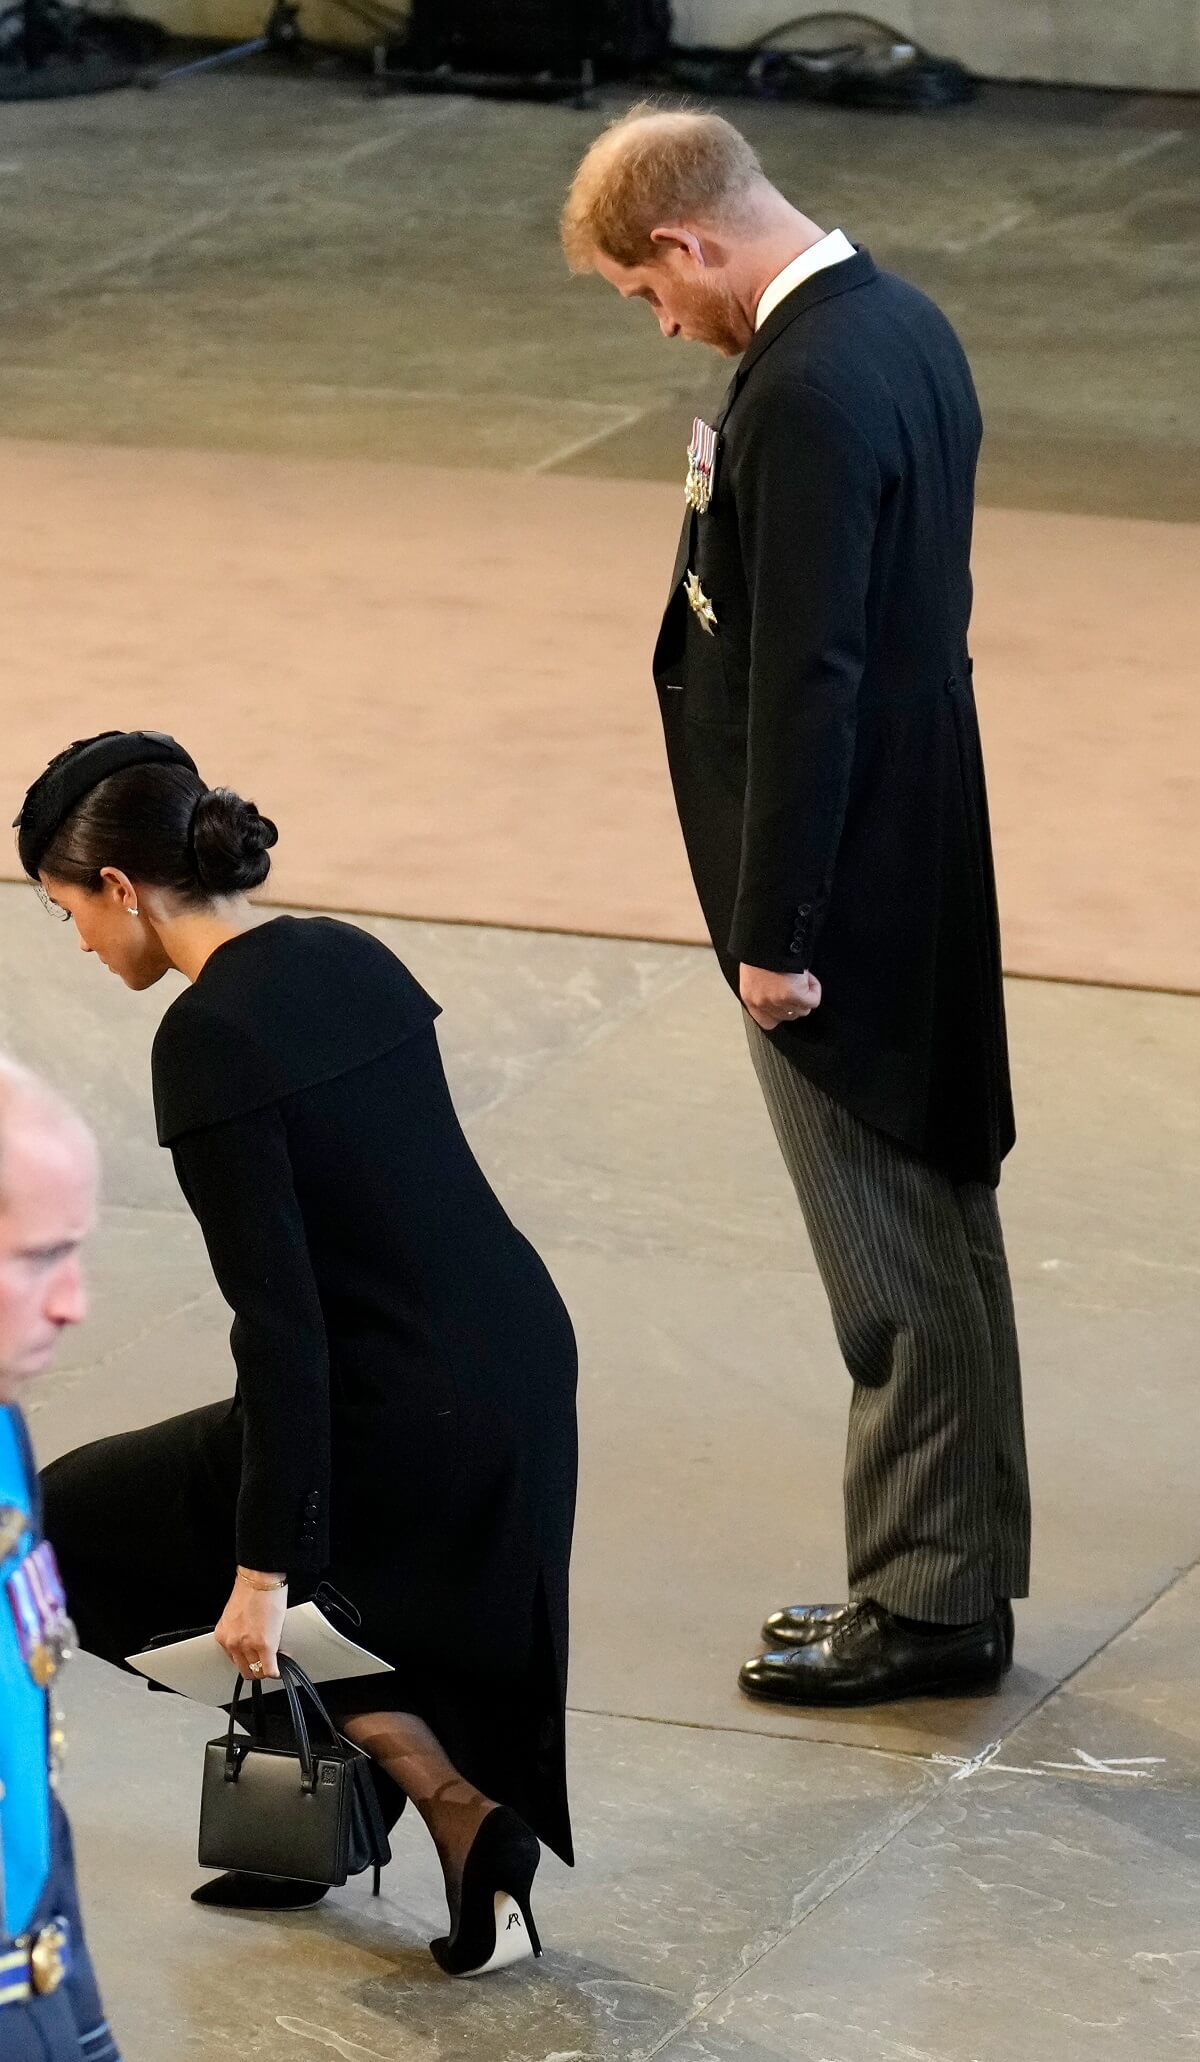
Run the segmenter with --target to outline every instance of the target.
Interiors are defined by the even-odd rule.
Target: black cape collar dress
[[[576,1348],[569,1316],[541,1259],[513,1224],[474,1158],[448,1092],[433,1026],[439,1007],[377,937],[339,919],[278,917],[224,943],[164,1015],[152,1050],[156,1124],[204,1237],[216,1283],[232,1310],[239,1438],[230,1450],[228,1405],[211,1406],[206,1453],[188,1492],[199,1533],[182,1551],[227,1579],[233,1563],[287,1570],[300,1590],[325,1579],[361,1613],[360,1643],[391,1662],[396,1674],[324,1686],[329,1710],[341,1723],[357,1709],[415,1710],[479,1789],[516,1809],[566,1861],[572,1856],[565,1767],[568,1579],[576,1481]],[[188,1465],[170,1423],[159,1430],[181,1484]]]
[[[254,1112],[381,1057],[431,1025],[442,1012],[405,966],[370,935],[335,919],[282,916],[230,939],[213,953],[194,984],[174,1000],[160,1024],[153,1051],[154,1108],[159,1143],[166,1148],[185,1133]],[[350,1012],[307,1009],[292,980],[301,933],[305,987],[354,997]],[[186,1042],[186,1067],[170,1064],[181,1042]]]

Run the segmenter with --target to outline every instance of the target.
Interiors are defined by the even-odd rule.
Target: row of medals
[[[65,1616],[46,1637],[32,1644],[24,1656],[27,1669],[35,1684],[49,1694],[49,1777],[53,1787],[57,1787],[65,1746],[64,1719],[54,1692],[54,1685],[63,1667],[72,1657],[76,1637],[74,1627]],[[0,1565],[10,1556],[29,1527],[28,1513],[16,1507],[0,1505]]]
[[[704,514],[710,506],[712,490],[711,473],[698,462],[693,452],[689,450],[687,478],[685,484],[685,505],[697,514]],[[689,568],[685,582],[686,599],[706,634],[714,634],[717,620],[711,602],[703,590],[697,573]]]

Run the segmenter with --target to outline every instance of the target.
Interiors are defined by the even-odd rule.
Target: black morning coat
[[[737,992],[740,964],[818,976],[824,995],[817,1011],[771,1034],[781,1051],[833,1100],[958,1179],[994,1183],[1014,1138],[989,821],[968,646],[973,485],[982,424],[968,364],[951,326],[929,299],[860,252],[804,281],[773,310],[743,356],[716,424],[715,490],[707,512],[687,514],[654,664],[675,797],[699,899],[724,973]],[[690,568],[717,620],[708,631],[685,593]]]
[[[567,1648],[568,1572],[576,1482],[576,1349],[570,1320],[542,1262],[507,1216],[472,1154],[450,1099],[433,1026],[439,1008],[382,942],[345,922],[279,917],[226,942],[166,1012],[153,1046],[157,1127],[204,1237],[218,1286],[233,1312],[236,1403],[177,1420],[175,1468],[214,1485],[186,1505],[201,1513],[191,1552],[230,1571],[238,1563],[291,1576],[297,1602],[322,1575],[361,1613],[360,1641],[397,1671],[328,1690],[330,1711],[406,1709],[426,1719],[460,1768],[487,1793],[517,1809],[565,1859],[571,1854],[563,1743]]]

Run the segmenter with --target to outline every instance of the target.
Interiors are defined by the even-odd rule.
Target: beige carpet
[[[0,590],[3,594],[5,807],[65,741],[106,726],[172,729],[195,753],[208,780],[239,785],[282,825],[271,895],[300,905],[675,940],[703,937],[672,811],[648,660],[675,542],[680,493],[661,485],[184,452],[9,442],[0,446]],[[1200,806],[1194,676],[1197,531],[1185,525],[983,510],[977,532],[976,678],[987,747],[1009,971],[1200,991]]]

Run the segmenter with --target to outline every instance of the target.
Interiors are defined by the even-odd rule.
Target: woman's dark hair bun
[[[246,892],[263,884],[270,870],[269,850],[278,842],[276,823],[261,815],[253,802],[246,802],[229,788],[214,788],[203,793],[197,801],[191,823],[190,840],[196,875],[203,890],[212,897]]]

